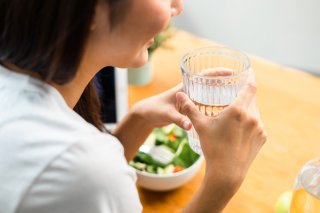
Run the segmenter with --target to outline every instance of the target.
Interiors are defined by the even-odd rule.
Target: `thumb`
[[[195,127],[196,129],[196,125],[201,121],[201,116],[203,116],[196,106],[194,104],[187,96],[186,94],[182,92],[178,92],[177,94],[176,92],[176,99],[177,101],[176,106],[178,111],[183,114],[187,116]]]

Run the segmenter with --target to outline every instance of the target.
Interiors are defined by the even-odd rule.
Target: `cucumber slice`
[[[172,174],[174,170],[174,168],[175,168],[173,164],[170,164],[164,168],[164,173],[167,174]]]
[[[165,174],[164,169],[160,167],[158,167],[157,170],[157,174]]]
[[[143,163],[139,162],[133,162],[131,165],[135,168],[139,170],[144,171],[146,169],[147,165]]]

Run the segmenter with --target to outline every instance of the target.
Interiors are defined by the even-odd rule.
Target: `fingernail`
[[[188,129],[191,124],[192,123],[188,120],[184,120],[186,121],[183,121],[182,125],[184,129]]]

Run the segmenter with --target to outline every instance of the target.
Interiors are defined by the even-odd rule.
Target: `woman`
[[[183,211],[188,212],[220,212],[238,189],[251,163],[266,139],[255,103],[255,85],[249,82],[242,91],[234,104],[229,107],[217,118],[209,118],[199,113],[194,105],[181,90],[181,85],[136,104],[111,135],[104,131],[99,115],[99,105],[91,81],[97,71],[106,66],[129,67],[139,67],[148,61],[147,49],[152,44],[154,36],[167,26],[172,16],[178,15],[182,10],[182,0],[70,0],[66,1],[50,0],[41,1],[31,0],[0,0],[0,7],[0,130],[0,205],[2,213],[72,212],[77,213],[88,212],[141,212],[142,208],[135,185],[136,176],[127,164],[152,129],[174,122],[188,131],[193,124],[199,133],[206,161],[206,173],[202,186]]]

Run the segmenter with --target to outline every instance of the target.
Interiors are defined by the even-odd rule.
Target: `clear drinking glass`
[[[210,116],[216,116],[226,107],[232,103],[235,99],[242,86],[244,85],[250,70],[250,60],[245,54],[237,50],[225,47],[216,46],[200,48],[189,52],[182,57],[180,64],[182,72],[183,82],[185,92],[203,114]],[[202,154],[202,151],[198,135],[194,128],[187,132],[190,146],[197,153]]]
[[[320,158],[309,161],[309,162],[304,165],[296,179],[293,196],[291,202],[290,213],[320,213]]]

